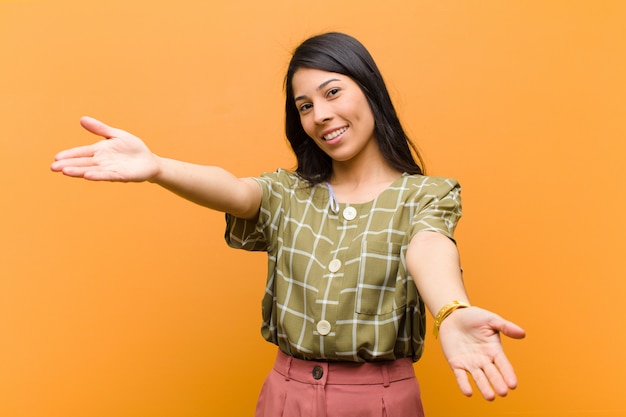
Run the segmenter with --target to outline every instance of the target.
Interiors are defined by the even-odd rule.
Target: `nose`
[[[313,107],[314,119],[317,124],[322,124],[332,119],[332,112],[329,105],[325,101],[320,101],[315,103]]]

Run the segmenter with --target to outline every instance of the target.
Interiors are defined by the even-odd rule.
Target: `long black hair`
[[[389,164],[401,172],[412,174],[423,174],[423,161],[417,149],[405,133],[400,122],[381,74],[369,52],[357,39],[343,33],[331,32],[309,38],[296,48],[291,59],[285,80],[286,101],[285,108],[286,114],[285,125],[286,135],[296,156],[297,162],[296,172],[312,185],[329,180],[332,174],[332,161],[305,132],[302,126],[299,113],[294,101],[294,94],[292,80],[296,71],[301,68],[317,69],[346,75],[356,82],[363,92],[370,106],[375,122],[374,135],[382,154]],[[419,163],[413,158],[412,149]]]

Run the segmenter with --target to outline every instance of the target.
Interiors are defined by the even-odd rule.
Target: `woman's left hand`
[[[462,392],[467,396],[471,396],[473,391],[468,376],[471,375],[476,385],[486,400],[494,400],[497,395],[506,396],[509,390],[517,387],[517,378],[512,366],[504,353],[500,338],[500,333],[512,338],[521,339],[525,337],[525,331],[517,325],[491,312],[475,307],[461,308],[454,312],[441,323],[439,335],[443,351],[456,377],[457,382]]]

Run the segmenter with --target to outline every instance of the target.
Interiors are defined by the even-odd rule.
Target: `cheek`
[[[372,131],[374,130],[375,122],[373,112],[367,101],[365,101],[364,106],[364,116],[367,124],[368,124]]]
[[[375,121],[373,115],[370,110],[368,117],[368,123],[370,124],[370,128],[372,131],[372,133],[375,129]]]
[[[301,125],[306,134],[310,137],[314,137],[312,135],[312,124],[308,119],[307,117],[300,117],[300,119]]]
[[[358,116],[359,122],[363,128],[363,129],[368,130],[374,130],[375,123],[373,114],[369,106],[367,104],[362,107],[360,112]]]

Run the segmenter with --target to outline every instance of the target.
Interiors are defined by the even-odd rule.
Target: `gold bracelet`
[[[451,313],[457,309],[470,307],[470,304],[464,302],[460,302],[455,300],[455,301],[445,305],[440,309],[435,319],[434,328],[434,335],[436,339],[438,336],[440,326],[444,319],[448,317]]]

